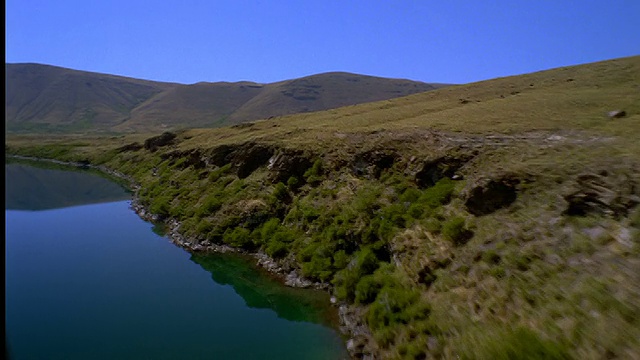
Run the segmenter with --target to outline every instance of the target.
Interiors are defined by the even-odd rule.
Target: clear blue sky
[[[341,71],[430,82],[464,83],[558,67],[640,54],[640,0],[518,0],[502,1],[446,0],[442,1],[414,0],[316,0],[217,1],[213,0],[151,1],[129,0],[6,0],[6,62],[33,62],[153,80],[184,83],[249,80],[266,83],[329,71]]]

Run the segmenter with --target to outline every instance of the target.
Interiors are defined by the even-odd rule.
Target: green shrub
[[[430,307],[426,304],[421,302],[418,290],[396,287],[385,286],[379,293],[374,302],[370,305],[367,316],[367,322],[371,329],[375,331],[398,324],[406,324],[413,320],[420,319],[426,319],[430,312]]]
[[[419,189],[410,187],[410,188],[405,189],[405,190],[400,197],[400,201],[403,203],[414,203],[419,199],[422,194],[422,193]]]
[[[331,257],[327,257],[320,254],[314,254],[309,262],[303,263],[302,269],[305,276],[316,280],[323,281],[328,281],[332,277],[334,272],[333,270]]]
[[[357,252],[352,260],[346,268],[336,273],[333,282],[335,286],[336,295],[340,300],[345,300],[351,303],[355,301],[356,293],[356,286],[362,277],[374,273],[380,266],[380,262],[371,248],[367,247]]]
[[[289,251],[288,246],[289,245],[285,243],[280,241],[274,240],[270,240],[272,241],[269,241],[265,249],[266,253],[273,258],[281,258],[287,255]]]
[[[291,189],[297,189],[300,184],[300,180],[295,176],[291,176],[287,181],[287,186]]]
[[[280,220],[276,218],[271,218],[264,223],[260,229],[260,236],[263,242],[266,243],[280,228]]]
[[[231,163],[225,165],[224,166],[212,171],[209,175],[209,181],[214,182],[216,182],[225,174],[231,169],[232,165]]]
[[[200,217],[209,215],[214,213],[220,209],[223,203],[219,195],[215,194],[207,197],[196,213]]]
[[[161,217],[165,217],[169,216],[171,209],[171,202],[172,198],[168,196],[164,196],[162,197],[158,197],[152,200],[149,209],[151,213],[159,215]]]
[[[314,162],[311,168],[310,167],[303,175],[308,184],[316,185],[322,182],[322,177],[323,171],[322,160],[317,158]]]
[[[202,236],[206,236],[213,229],[213,225],[207,220],[202,219],[198,224],[196,228],[196,233]]]
[[[251,232],[247,229],[242,227],[236,227],[232,230],[228,229],[224,232],[223,238],[223,242],[227,244],[235,247],[246,248],[250,248],[252,244],[251,238],[250,236]]]
[[[471,238],[473,234],[466,226],[465,219],[461,217],[454,217],[445,222],[442,228],[442,234],[447,240],[451,241],[456,245],[463,245]]]
[[[348,301],[346,302],[353,303],[355,300],[355,288],[360,278],[360,276],[357,270],[348,267],[335,274],[335,276],[332,281],[335,286],[335,295],[338,299]]]
[[[368,304],[374,301],[382,287],[382,284],[378,282],[373,275],[366,275],[360,279],[356,286],[355,291],[355,302],[359,304]]]
[[[333,256],[333,265],[336,270],[340,270],[345,268],[348,264],[350,260],[350,256],[343,250],[338,250],[340,251],[335,252]]]
[[[289,195],[288,192],[287,187],[281,182],[280,182],[275,185],[272,195],[275,199],[281,201],[287,199]]]
[[[439,180],[435,185],[425,190],[421,196],[419,202],[424,204],[429,207],[433,209],[446,204],[450,201],[452,195],[455,187],[455,182],[448,178],[444,178]]]

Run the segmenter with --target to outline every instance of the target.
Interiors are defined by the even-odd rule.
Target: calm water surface
[[[143,221],[131,210],[128,195],[120,188],[115,192],[110,182],[94,174],[37,168],[21,165],[5,165],[6,183],[6,334],[9,354],[12,359],[342,359],[347,357],[342,340],[329,325],[334,314],[324,293],[284,287],[242,258],[233,255],[193,256],[152,231],[152,224]]]

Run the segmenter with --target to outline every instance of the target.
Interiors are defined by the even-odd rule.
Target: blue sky
[[[640,55],[640,0],[526,0],[510,1],[346,0],[296,0],[246,1],[184,0],[180,1],[98,0],[6,0],[6,62],[32,62],[153,80],[185,83],[248,80],[265,83],[330,71],[344,71],[385,77],[404,78],[429,82],[462,83],[626,56]]]

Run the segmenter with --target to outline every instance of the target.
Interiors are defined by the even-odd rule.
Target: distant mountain
[[[198,127],[217,127],[290,114],[331,109],[343,106],[388,99],[436,89],[445,85],[336,72],[321,74],[290,80],[267,84],[248,82],[234,82],[198,83],[190,85],[150,81],[111,75],[81,71],[40,64],[5,64],[6,89],[5,108],[5,129],[9,132],[76,132],[107,131],[126,132]]]

